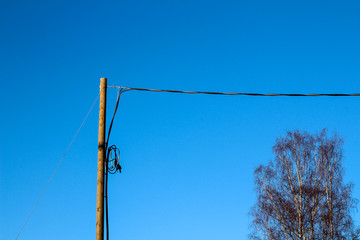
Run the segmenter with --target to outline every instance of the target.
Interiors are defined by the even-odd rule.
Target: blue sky
[[[356,1],[105,1],[30,1],[2,0],[0,8],[0,67],[2,116],[0,120],[0,239],[14,239],[98,93],[100,77],[107,77],[109,85],[150,88],[212,91],[282,93],[347,93],[360,92],[360,4]],[[355,184],[353,197],[360,199],[359,159],[360,155],[360,98],[290,98],[190,95],[139,92],[131,91],[123,95],[110,142],[120,148],[123,173],[111,176],[109,184],[110,230],[112,239],[136,240],[187,239],[247,239],[249,223],[248,213],[255,200],[253,173],[255,167],[270,161],[276,137],[296,128],[315,133],[326,127],[344,137],[346,180]],[[95,237],[98,105],[96,105],[19,239],[90,239]],[[110,119],[116,99],[116,89],[108,89],[108,119]],[[360,224],[359,212],[354,211],[355,220]]]

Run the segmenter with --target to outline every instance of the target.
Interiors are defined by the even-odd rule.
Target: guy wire
[[[60,165],[64,159],[66,155],[73,143],[82,127],[87,119],[89,115],[96,103],[100,95],[99,93],[87,114],[81,124],[79,128],[71,141],[68,147],[63,155],[54,171],[51,176],[46,185],[35,204],[31,211],[22,227],[17,235],[16,240],[18,239],[25,226],[26,225],[35,209],[43,195],[49,185],[55,174],[59,168]]]

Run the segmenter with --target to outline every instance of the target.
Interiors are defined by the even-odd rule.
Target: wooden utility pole
[[[105,146],[105,140],[106,118],[106,106],[107,84],[107,78],[101,78],[100,83],[100,97],[99,120],[98,144],[98,161],[97,184],[97,197],[96,220],[96,240],[103,240],[104,236],[104,165],[106,151]]]

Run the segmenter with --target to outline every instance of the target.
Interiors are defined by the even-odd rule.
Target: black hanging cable
[[[105,164],[105,176],[104,181],[105,189],[104,193],[105,203],[106,229],[107,239],[109,239],[109,229],[108,210],[108,173],[112,174],[117,173],[118,169],[121,174],[121,167],[119,163],[120,152],[119,149],[117,149],[115,145],[113,145],[107,149],[107,156]]]
[[[105,149],[107,149],[110,136],[110,135],[112,128],[113,123],[118,107],[120,99],[121,94],[126,91],[122,90],[124,89],[120,89],[118,92],[117,100],[113,115],[109,128],[108,132],[107,139],[105,147]]]
[[[274,97],[279,96],[300,97],[319,97],[323,96],[336,97],[360,97],[360,93],[322,93],[307,94],[299,93],[258,93],[230,92],[219,92],[197,91],[189,91],[175,90],[157,89],[135,88],[131,87],[113,86],[108,86],[108,87],[121,89],[132,90],[142,91],[157,92],[181,93],[190,94],[201,94],[222,95],[233,95],[254,96],[265,96]]]
[[[104,178],[105,184],[105,189],[104,193],[105,203],[105,208],[106,224],[106,236],[108,240],[109,238],[109,231],[108,214],[108,165],[108,159],[106,159],[105,168],[105,180]],[[108,154],[109,156],[109,153]]]
[[[120,99],[121,93],[125,92],[130,90],[120,89],[119,88],[116,104],[111,122],[110,124],[106,142],[105,147],[106,151],[105,170],[105,177],[104,181],[105,187],[104,191],[105,205],[106,227],[106,239],[109,240],[109,230],[108,209],[108,175],[109,171],[112,174],[119,170],[121,174],[121,167],[119,163],[119,161],[120,151],[115,147],[117,146],[113,145],[109,148],[108,149],[108,144],[113,123],[118,107]],[[112,152],[114,152],[115,158],[112,158]],[[109,163],[113,164],[112,165],[109,169]]]

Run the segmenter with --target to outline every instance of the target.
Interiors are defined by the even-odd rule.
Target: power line
[[[327,93],[311,94],[289,93],[241,93],[237,92],[233,93],[229,92],[220,92],[198,91],[190,91],[172,90],[156,89],[136,88],[130,87],[112,86],[108,86],[108,88],[115,88],[127,90],[147,91],[152,92],[163,92],[176,93],[197,94],[201,94],[222,95],[233,95],[254,96],[267,96],[271,97],[278,96],[301,97],[318,97],[322,96],[339,97],[359,97],[360,93],[353,93],[349,94],[339,93]]]
[[[22,227],[19,232],[16,238],[16,240],[18,239],[25,226],[29,220],[29,219],[34,211],[39,202],[47,188],[53,178],[59,167],[73,143],[78,134],[85,122],[96,103],[100,95],[99,93],[87,114],[73,138],[69,145],[58,164],[51,176],[42,192],[39,197],[37,201],[31,211]]]
[[[106,225],[106,239],[109,240],[109,219],[108,208],[109,210],[108,203],[108,175],[109,171],[112,174],[116,172],[119,169],[121,173],[121,167],[119,164],[117,167],[115,162],[115,172],[112,172],[113,169],[109,169],[108,164],[109,164],[109,160],[112,161],[109,158],[111,151],[115,151],[115,158],[117,158],[117,152],[118,150],[115,145],[114,145],[109,148],[108,149],[108,145],[112,128],[113,124],[119,104],[120,98],[122,93],[127,91],[129,90],[121,89],[119,87],[118,92],[117,99],[113,115],[108,132],[107,139],[105,144],[106,156],[105,170],[105,174],[104,185],[105,183],[104,192],[105,207]]]

